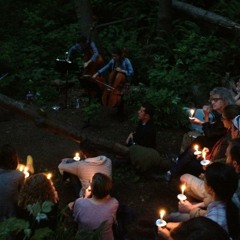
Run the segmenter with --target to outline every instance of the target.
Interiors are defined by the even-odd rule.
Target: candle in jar
[[[77,152],[74,157],[73,159],[76,161],[79,161],[80,160],[80,156],[78,152]]]

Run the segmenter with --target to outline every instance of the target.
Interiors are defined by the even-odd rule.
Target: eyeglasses
[[[212,102],[216,102],[220,100],[223,100],[223,98],[210,98],[209,100],[210,104]]]

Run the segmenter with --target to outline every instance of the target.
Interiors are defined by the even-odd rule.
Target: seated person
[[[203,121],[199,120],[200,119],[194,118],[190,121],[195,124],[201,125],[204,133],[204,136],[200,136],[195,139],[192,143],[191,146],[197,144],[203,147],[203,146],[209,148],[211,151],[211,149],[216,142],[226,133],[226,129],[225,129],[221,120],[221,115],[223,110],[227,105],[231,104],[235,104],[235,102],[231,93],[227,88],[221,87],[217,87],[210,91],[210,100],[209,98],[210,105],[207,105],[203,106],[204,117]],[[214,120],[211,124],[210,119],[210,112],[214,113]]]
[[[73,206],[73,215],[77,223],[78,223],[79,229],[83,228],[89,230],[95,230],[100,227],[101,223],[103,228],[100,234],[102,239],[106,240],[110,240],[114,239],[113,235],[112,226],[116,219],[116,213],[119,205],[118,201],[114,198],[109,195],[112,189],[112,182],[111,178],[104,174],[100,173],[96,173],[92,179],[91,186],[91,190],[86,190],[85,198],[78,198],[75,202]]]
[[[23,219],[29,221],[30,225],[32,228],[32,234],[34,234],[34,231],[38,229],[47,227],[54,231],[55,231],[57,226],[58,206],[58,194],[51,180],[47,178],[47,176],[43,173],[39,173],[31,176],[27,178],[20,192],[18,200],[18,217]],[[44,212],[43,208],[38,214],[29,212],[29,206],[37,203],[42,204],[48,200],[51,207],[51,211]]]
[[[105,156],[98,156],[93,145],[89,141],[85,141],[80,143],[81,157],[81,161],[76,161],[71,158],[64,158],[58,166],[59,170],[61,174],[65,173],[69,173],[71,177],[70,178],[75,188],[76,198],[84,196],[86,190],[89,186],[91,180],[94,174],[98,172],[103,173],[110,177],[111,177],[112,173],[112,163],[110,159]]]
[[[14,147],[8,144],[6,144],[1,147],[0,154],[0,176],[1,174],[0,189],[1,194],[0,199],[0,221],[10,217],[16,216],[16,209],[18,196],[21,188],[24,182],[25,177],[23,173],[21,171],[17,170],[16,171],[19,161],[17,152],[14,148]]]
[[[162,238],[167,238],[169,240],[181,240],[185,239],[190,240],[211,240],[215,239],[222,240],[229,240],[229,237],[226,231],[220,226],[215,222],[205,217],[197,217],[188,220],[184,222],[181,222],[178,227],[174,228],[170,233],[170,237],[169,235],[168,237],[169,233],[168,229],[166,229],[166,237],[165,236]],[[161,234],[161,235],[164,234],[165,229],[162,229]]]
[[[239,184],[237,190],[234,194],[232,199],[238,208],[240,213],[240,138],[236,138],[229,141],[229,144],[226,151],[226,164],[233,166],[233,167],[238,175],[239,179]],[[186,185],[188,190],[188,194],[196,199],[204,202],[205,203],[204,207],[210,200],[211,202],[211,198],[206,192],[204,186],[204,181],[201,179],[194,176],[187,174],[185,174],[180,177],[181,182],[185,183]],[[192,204],[188,206],[192,212],[192,214],[199,214],[194,209],[198,206],[196,205],[192,205]],[[201,212],[200,210],[197,211]]]
[[[238,105],[234,104],[235,105],[228,105],[223,109],[222,116],[222,120],[224,127],[228,130],[225,135],[216,142],[211,151],[210,152],[208,148],[203,149],[208,153],[206,157],[206,159],[208,159],[212,161],[215,161],[224,158],[229,139],[231,138],[229,129],[231,128],[233,118],[240,114],[240,108]],[[172,177],[178,177],[185,173],[189,173],[195,176],[199,176],[204,170],[199,160],[197,160],[197,156],[195,155],[194,154],[194,149],[192,148],[187,151],[179,156],[178,160],[175,166],[173,166],[167,174]]]
[[[232,166],[229,166],[223,163],[216,162],[209,165],[206,170],[205,175],[204,182],[204,186],[207,193],[211,196],[212,200],[208,205],[204,216],[214,221],[220,225],[224,230],[228,232],[229,236],[235,239],[239,236],[239,231],[238,227],[240,223],[237,209],[236,205],[232,202],[232,198],[238,186],[238,177]],[[164,228],[158,227],[158,233],[166,239],[170,235],[170,231],[180,224],[177,222],[168,222],[165,230]],[[179,201],[179,209],[182,213],[183,207],[189,203],[188,201]]]
[[[154,115],[155,110],[152,104],[148,103],[143,103],[138,112],[138,116],[139,122],[135,131],[130,133],[126,141],[127,146],[130,146],[134,144],[140,145],[146,147],[152,148],[156,148],[156,129],[152,119]]]

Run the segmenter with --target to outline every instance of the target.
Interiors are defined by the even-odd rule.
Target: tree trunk
[[[209,22],[224,28],[226,28],[232,31],[238,35],[240,34],[240,24],[237,23],[227,18],[214,13],[203,9],[198,7],[196,7],[187,3],[178,1],[176,0],[172,0],[172,7],[177,10],[182,12],[194,18],[201,19],[207,22]]]
[[[81,142],[87,139],[92,143],[98,148],[113,153],[126,156],[128,155],[129,151],[128,147],[122,145],[111,141],[106,139],[98,138],[88,135],[88,137],[83,134],[81,134],[78,130],[73,128],[69,128],[65,126],[61,123],[48,118],[45,112],[41,109],[36,109],[29,106],[23,103],[14,100],[4,95],[0,94],[0,107],[2,108],[18,114],[26,118],[35,122],[36,126],[53,132],[59,135],[61,135],[70,139],[77,142]]]
[[[74,0],[75,8],[77,17],[79,24],[80,29],[79,30],[79,35],[81,34],[87,37],[89,37],[91,27],[93,23],[93,14],[91,6],[90,0]]]
[[[158,0],[158,31],[163,31],[167,33],[170,33],[172,24],[172,13],[171,15],[172,9],[172,0]]]

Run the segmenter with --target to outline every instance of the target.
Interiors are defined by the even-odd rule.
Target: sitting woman
[[[104,174],[100,173],[97,173],[93,176],[91,186],[91,190],[87,189],[86,191],[85,198],[78,198],[75,202],[73,208],[73,213],[74,217],[78,224],[80,230],[82,228],[89,230],[94,230],[98,228],[103,223],[103,229],[101,233],[102,239],[107,240],[114,240],[112,228],[114,222],[116,218],[116,213],[119,205],[118,201],[110,196],[110,193],[112,189],[112,182],[111,178]],[[90,198],[87,197],[91,194]]]
[[[214,221],[220,225],[224,230],[228,232],[229,236],[233,239],[238,239],[239,235],[239,228],[238,230],[239,222],[238,210],[232,199],[233,195],[238,187],[238,176],[233,167],[220,162],[216,162],[209,165],[206,170],[204,182],[205,191],[211,196],[212,200],[208,205],[206,210],[203,216],[204,216]],[[170,235],[170,231],[180,224],[176,222],[169,222],[166,229],[159,227],[158,231],[160,235],[167,239]],[[179,201],[179,208],[182,212],[183,207],[181,206],[189,203],[188,201]]]
[[[31,176],[32,177],[27,178],[20,192],[18,200],[18,217],[29,221],[33,234],[35,230],[40,228],[47,227],[55,231],[57,224],[58,202],[58,194],[51,180],[47,178],[47,176],[43,173],[39,173]],[[44,204],[48,204],[52,207],[50,212],[45,212],[43,208],[41,207],[38,213],[31,212],[31,205],[40,203],[40,207]]]
[[[24,182],[24,174],[16,169],[18,165],[19,161],[17,152],[11,145],[7,144],[6,144],[1,147],[0,154],[0,174],[1,178],[0,185],[0,190],[1,194],[0,199],[0,221],[4,220],[5,219],[16,215],[16,212],[17,200],[20,189]]]

